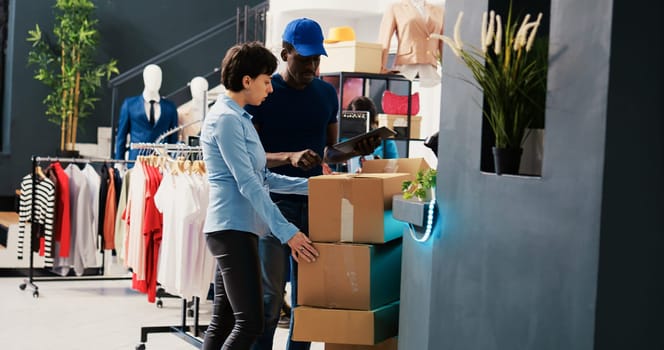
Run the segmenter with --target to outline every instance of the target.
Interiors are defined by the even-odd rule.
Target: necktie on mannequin
[[[155,122],[155,114],[154,105],[156,101],[154,100],[150,100],[149,103],[150,103],[149,116],[149,121],[152,126],[154,126]]]

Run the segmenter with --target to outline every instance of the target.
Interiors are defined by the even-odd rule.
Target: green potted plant
[[[414,230],[413,225],[427,231],[426,238],[430,233],[431,227],[431,221],[434,217],[436,204],[435,203],[436,180],[437,172],[435,169],[427,169],[418,171],[414,180],[402,182],[402,195],[393,195],[392,204],[392,214],[395,219],[409,224],[412,235]]]
[[[421,170],[416,173],[416,177],[414,181],[404,181],[402,184],[402,195],[404,199],[410,199],[414,198],[420,201],[428,201],[433,198],[436,184],[436,179],[437,173],[436,169],[428,169],[423,171]]]
[[[109,79],[111,75],[119,73],[116,60],[112,59],[107,63],[97,65],[93,59],[99,42],[99,33],[96,28],[98,20],[92,18],[95,7],[91,0],[55,0],[55,25],[53,29],[55,40],[53,44],[37,24],[33,30],[29,30],[27,40],[33,44],[28,56],[28,64],[36,66],[34,78],[49,87],[50,91],[43,101],[50,121],[60,126],[60,153],[77,153],[75,149],[79,121],[91,113],[98,98],[96,96],[97,89],[101,86],[101,78]]]
[[[493,151],[497,174],[506,173],[518,173],[522,146],[530,127],[537,123],[544,110],[544,98],[546,87],[547,57],[532,48],[544,46],[536,42],[544,39],[536,37],[542,18],[541,12],[533,22],[529,14],[520,19],[513,19],[511,5],[504,26],[500,16],[493,11],[483,13],[480,43],[480,48],[465,45],[461,38],[460,29],[463,12],[459,13],[454,29],[453,38],[437,35],[432,35],[442,40],[452,51],[470,70],[474,79],[471,83],[483,92],[487,108],[483,111],[495,138]],[[503,157],[511,157],[507,164],[502,162]]]

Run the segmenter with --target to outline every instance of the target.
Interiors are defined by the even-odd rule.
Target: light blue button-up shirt
[[[269,191],[288,194],[308,194],[308,179],[288,177],[270,172],[266,167],[266,155],[257,133],[251,121],[252,116],[226,95],[221,95],[209,111],[202,126],[200,142],[210,184],[209,203],[204,229],[206,233],[229,229],[245,231],[261,235],[271,232],[285,244],[299,229],[287,221],[270,198]]]

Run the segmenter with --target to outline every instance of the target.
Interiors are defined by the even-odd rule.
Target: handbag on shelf
[[[388,90],[384,90],[381,103],[384,114],[408,115],[408,102],[409,96],[404,96],[395,94]],[[417,115],[420,108],[419,94],[420,93],[416,92],[410,96],[411,102],[411,111],[410,115]]]

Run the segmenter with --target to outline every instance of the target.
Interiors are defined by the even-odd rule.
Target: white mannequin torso
[[[207,106],[207,101],[205,101],[209,85],[206,79],[202,77],[196,77],[191,80],[190,85],[190,89],[192,97],[192,108],[197,108],[203,110],[205,110]],[[203,115],[200,116],[203,117]]]
[[[181,141],[187,142],[189,136],[194,136],[199,134],[201,126],[201,123],[194,123],[192,122],[203,120],[208,110],[207,101],[207,94],[209,85],[206,79],[202,77],[194,77],[190,83],[190,89],[192,100],[178,110],[179,118],[179,125],[185,125],[191,123],[193,124],[182,129],[181,136]]]

